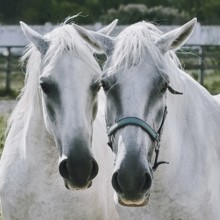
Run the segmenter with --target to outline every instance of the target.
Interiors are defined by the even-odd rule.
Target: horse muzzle
[[[137,198],[135,199],[126,199],[123,195],[117,194],[116,195],[116,199],[115,197],[116,203],[117,201],[120,205],[128,207],[142,207],[147,205],[149,201],[150,195],[150,193],[148,193],[146,194],[142,197],[138,199]]]
[[[59,171],[61,176],[63,177],[66,188],[72,190],[86,189],[91,187],[92,183],[92,181],[96,176],[98,173],[98,165],[95,159],[94,158],[90,158],[90,160],[79,163],[73,163],[72,161],[68,161],[68,159],[64,159],[60,162],[59,167]]]

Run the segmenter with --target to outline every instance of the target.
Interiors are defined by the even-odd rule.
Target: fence
[[[13,49],[17,49],[21,50],[25,47],[21,46],[19,46],[13,47],[9,46],[3,47],[5,46],[0,46],[0,51],[1,49],[2,53],[0,56],[0,75],[5,75],[1,77],[0,77],[4,83],[3,82],[0,84],[5,84],[0,86],[3,87],[2,92],[5,94],[7,94],[11,92],[11,81],[12,73],[17,72],[21,72],[21,70],[19,66],[18,61],[20,54],[20,53],[16,55],[17,54],[13,53]]]
[[[220,70],[220,26],[201,26],[198,24],[192,36],[183,50],[185,51],[184,53],[179,50],[178,55],[185,70],[196,71],[198,75],[198,81],[202,84],[204,84],[204,80],[205,74],[211,71]],[[22,52],[27,42],[22,33],[19,26],[6,26],[4,27],[0,27],[0,79],[2,79],[3,89],[5,93],[10,93],[11,89],[11,77],[13,73],[21,71],[18,64],[18,59]],[[34,26],[33,28],[42,34],[50,31],[55,27],[49,24],[42,26]],[[102,26],[101,24],[97,24],[93,26],[86,26],[86,28],[94,30],[99,30]],[[117,26],[114,35],[118,34],[126,26]],[[162,26],[161,29],[167,31],[176,27],[174,26]],[[6,77],[1,77],[3,75]]]
[[[208,74],[212,72],[215,72],[220,71],[220,46],[206,45],[192,45],[188,46],[185,46],[181,51],[177,52],[178,56],[180,59],[184,69],[187,71],[192,72],[194,71],[194,75],[196,70],[198,76],[196,77],[201,85],[204,85],[204,81],[206,74]]]

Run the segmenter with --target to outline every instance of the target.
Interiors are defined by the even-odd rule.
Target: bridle
[[[120,129],[126,126],[131,125],[139,127],[145,131],[150,137],[154,144],[155,158],[154,163],[152,168],[155,172],[159,165],[163,164],[167,164],[170,162],[162,161],[158,161],[160,146],[161,135],[162,133],[164,123],[168,112],[167,110],[167,106],[165,106],[162,120],[161,124],[158,130],[159,131],[156,131],[147,123],[143,120],[139,118],[135,117],[125,117],[119,120],[114,124],[110,126],[107,126],[107,134],[109,138],[109,140],[108,145],[112,148],[113,143],[112,142],[112,136]],[[178,92],[176,91],[169,86],[168,85],[168,90],[173,94],[177,95],[181,95],[184,93]]]

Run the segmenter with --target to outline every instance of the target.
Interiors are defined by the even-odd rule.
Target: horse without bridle
[[[44,36],[33,30],[21,21],[21,27],[28,40],[32,42],[22,59],[27,61],[26,76],[26,83],[20,99],[10,119],[8,133],[0,164],[0,194],[4,220],[21,219],[35,220],[40,219],[48,220],[97,219],[118,219],[117,214],[111,197],[111,185],[108,180],[113,168],[111,153],[102,147],[108,141],[105,132],[105,124],[104,113],[101,107],[98,111],[98,92],[100,85],[101,70],[93,56],[93,50],[78,34],[72,25],[66,23],[59,26]],[[99,31],[108,35],[116,25],[116,21]],[[104,105],[103,95],[100,101],[100,107]]]

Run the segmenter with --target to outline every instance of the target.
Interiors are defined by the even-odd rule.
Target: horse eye
[[[160,92],[163,93],[165,93],[168,87],[168,84],[169,83],[165,82],[162,87]]]
[[[100,90],[101,84],[96,82],[93,84],[92,85],[92,90],[96,92],[98,92]]]
[[[42,89],[45,94],[49,94],[50,92],[50,85],[48,83],[44,82],[40,82],[41,89]]]
[[[104,91],[107,91],[109,89],[107,85],[109,85],[103,80],[101,80],[101,85]]]

